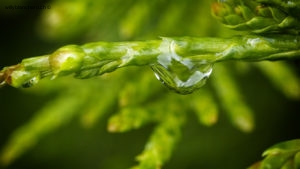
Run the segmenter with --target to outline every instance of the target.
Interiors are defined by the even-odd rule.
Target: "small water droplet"
[[[189,94],[203,86],[206,82],[207,79],[210,75],[212,71],[212,64],[208,64],[204,61],[200,62],[199,61],[195,62],[188,58],[184,58],[178,55],[175,50],[175,43],[172,39],[164,38],[161,47],[162,54],[157,57],[157,63],[152,64],[151,67],[154,72],[156,77],[165,85],[176,92],[182,94]]]
[[[36,77],[33,77],[27,81],[22,84],[23,89],[24,88],[28,88],[31,87],[36,84],[37,84],[40,79],[37,75]]]

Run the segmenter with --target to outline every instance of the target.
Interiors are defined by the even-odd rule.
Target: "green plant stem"
[[[42,78],[49,76],[53,78],[67,75],[74,74],[76,78],[88,78],[106,73],[111,72],[118,68],[134,65],[138,66],[158,64],[158,57],[164,57],[167,61],[171,59],[175,59],[180,62],[188,59],[189,62],[203,64],[210,64],[223,61],[232,60],[252,61],[271,60],[295,58],[300,56],[300,47],[299,36],[289,35],[270,35],[266,36],[252,35],[238,36],[230,38],[203,38],[189,37],[167,38],[164,37],[159,40],[131,42],[101,42],[89,43],[81,46],[75,45],[69,45],[58,49],[53,54],[25,59],[19,64],[4,68],[0,73],[0,81],[1,85],[8,84],[15,87],[29,87],[35,84]],[[174,58],[174,52],[175,54],[177,58]]]
[[[256,33],[268,33],[272,32],[277,33],[279,32],[284,33],[288,32],[292,34],[299,34],[300,26],[299,28],[300,22],[299,8],[300,0],[288,1],[285,2],[281,0],[254,0],[250,1],[230,0],[220,0],[212,4],[212,13],[215,17],[219,21],[229,28],[237,30],[243,30],[250,31]]]

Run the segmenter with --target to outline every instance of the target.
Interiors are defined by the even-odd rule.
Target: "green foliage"
[[[292,140],[284,142],[279,143],[267,149],[262,155],[266,158],[265,159],[258,163],[253,165],[254,166],[249,167],[249,169],[261,169],[270,168],[291,169],[296,169],[300,167],[300,140],[298,139],[294,139],[296,140]]]
[[[290,10],[282,10],[282,7],[290,9],[293,7],[287,2],[281,2],[281,5],[277,2],[264,2],[266,3],[270,3],[273,5],[266,5],[253,1],[228,0],[223,3],[215,3],[213,7],[213,14],[223,23],[228,27],[233,29],[240,30],[244,30],[251,31],[255,33],[264,33],[277,32],[288,31],[296,33],[300,32],[299,31],[299,16],[293,16],[293,12]],[[290,2],[289,0],[290,4],[294,3],[295,8],[299,2]],[[295,11],[300,9],[292,9]]]
[[[221,100],[223,100],[222,103],[224,108],[228,112],[229,118],[232,122],[232,123],[243,131],[245,132],[249,132],[253,130],[254,126],[253,114],[251,110],[244,102],[237,87],[232,78],[225,68],[222,67],[222,65],[218,65],[217,70],[217,72],[213,79],[214,81],[213,83]],[[221,84],[223,85],[218,85]]]
[[[158,49],[164,40],[117,42],[109,42],[148,39],[155,39],[159,36],[220,36],[220,38],[196,38],[192,37],[170,38],[177,47],[175,51],[182,56],[174,67],[181,67],[178,72],[187,72],[183,64],[187,57],[197,61],[205,59],[212,62],[218,62],[230,60],[260,60],[299,57],[299,38],[297,34],[299,29],[298,7],[281,1],[240,1],[230,0],[213,3],[213,14],[226,25],[232,28],[264,33],[271,31],[272,35],[260,34],[230,37],[234,34],[223,28],[210,16],[209,1],[164,1],[154,0],[150,2],[145,0],[137,1],[130,0],[125,2],[118,0],[106,1],[102,0],[96,1],[91,0],[61,1],[55,0],[50,2],[51,10],[41,11],[37,25],[40,39],[62,46],[52,54],[23,60],[21,64],[5,68],[0,74],[0,80],[15,86],[32,87],[26,90],[22,89],[20,93],[31,94],[48,100],[29,118],[25,119],[22,126],[10,130],[11,136],[6,138],[0,157],[0,162],[8,168],[44,141],[78,119],[83,127],[92,130],[107,121],[106,130],[111,133],[124,133],[120,136],[146,129],[152,130],[147,135],[148,139],[144,147],[139,149],[140,154],[128,153],[137,155],[133,169],[161,169],[172,158],[172,154],[178,154],[176,147],[185,134],[189,132],[185,128],[193,123],[193,118],[204,126],[226,128],[222,116],[224,111],[233,127],[248,134],[260,126],[258,121],[262,121],[266,127],[275,114],[263,116],[255,112],[258,108],[247,96],[252,95],[263,104],[271,100],[263,100],[265,91],[260,87],[266,83],[256,80],[258,74],[263,74],[275,88],[285,96],[282,100],[294,99],[290,102],[300,102],[300,78],[292,65],[281,62],[239,63],[216,63],[213,67],[213,73],[206,86],[189,95],[178,95],[163,87],[155,78],[148,65],[157,64],[157,52],[165,53]],[[270,147],[263,155],[267,158],[249,168],[299,168],[299,140],[292,140]],[[221,146],[224,139],[233,144],[232,138],[236,136],[231,129],[219,132],[225,137],[210,140],[200,132],[188,138],[192,144],[183,146],[191,149],[202,148],[204,155],[194,157],[197,163],[204,161],[205,157],[218,152],[216,147]],[[99,159],[108,157],[114,165],[107,163],[103,164],[103,168],[126,168],[133,164],[121,162],[123,158],[111,157],[109,153],[101,153],[101,157],[92,157]],[[254,83],[245,85],[241,79],[252,75],[251,71],[255,74]],[[117,148],[118,153],[135,142],[131,139]],[[121,58],[128,50],[139,53],[135,59],[128,56]],[[74,73],[77,78],[94,77],[91,79],[80,80],[70,77],[57,77]],[[72,45],[64,46],[59,43],[72,43],[79,40],[86,45]],[[3,112],[12,113],[9,106],[2,101]],[[246,95],[246,86],[254,86],[254,90]],[[191,158],[190,152],[184,152],[181,157],[186,159]],[[30,106],[29,98],[27,98],[18,103]],[[143,67],[128,67],[116,70],[118,68],[130,65],[147,66]],[[259,142],[267,137],[264,132],[259,138]],[[94,40],[109,41],[103,42],[85,43]],[[211,147],[203,147],[210,142],[215,145]],[[231,152],[225,151],[224,156],[231,156]],[[53,151],[50,145],[45,154]],[[226,165],[226,160],[219,163],[222,167]],[[193,168],[210,168],[202,165]],[[241,164],[245,167],[251,164],[248,162]],[[171,71],[165,67],[160,67],[164,71]],[[75,136],[81,137],[75,128]],[[197,137],[204,141],[198,144]],[[216,161],[208,160],[212,166]],[[57,144],[56,139],[49,144]],[[240,159],[234,159],[235,163],[239,163]],[[244,148],[248,145],[239,142]],[[2,88],[1,92],[10,88]],[[227,149],[235,149],[235,145]],[[270,108],[265,108],[266,114]],[[264,2],[264,6],[257,3]],[[261,120],[255,117],[264,117]],[[73,154],[74,149],[68,153]],[[106,140],[100,135],[101,140]],[[241,155],[246,156],[246,151]],[[282,8],[275,6],[280,4]],[[270,90],[266,95],[274,91]],[[41,82],[36,84],[42,78]]]

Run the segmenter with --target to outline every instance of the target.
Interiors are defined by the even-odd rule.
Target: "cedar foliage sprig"
[[[255,61],[294,58],[299,58],[299,45],[298,28],[297,8],[283,2],[275,1],[266,2],[261,0],[262,4],[255,1],[227,0],[213,3],[213,14],[226,25],[235,29],[250,31],[264,34],[252,34],[245,36],[238,36],[230,38],[200,38],[190,37],[168,38],[150,41],[128,42],[102,42],[90,43],[80,46],[74,45],[62,47],[52,54],[39,57],[24,59],[20,64],[4,68],[0,73],[1,84],[7,84],[17,87],[30,87],[38,82],[41,78],[50,77],[54,78],[72,74],[79,78],[88,78],[114,71],[118,68],[131,65],[140,66],[150,65],[156,62],[157,56],[167,51],[171,43],[175,45],[175,51],[186,58],[198,61],[206,60],[208,63],[212,63],[229,60],[238,60]],[[85,87],[72,79],[68,79],[71,84],[54,100],[48,104],[29,122],[15,132],[1,154],[1,162],[8,164],[12,162],[34,145],[39,138],[52,131],[56,130],[69,120],[77,116],[81,117],[82,124],[86,127],[91,127],[99,119],[109,112],[117,105],[117,113],[110,117],[107,129],[111,132],[124,132],[135,129],[150,123],[158,123],[148,141],[144,150],[137,158],[139,164],[135,167],[140,169],[153,168],[159,168],[168,161],[181,134],[181,128],[184,124],[187,117],[186,112],[193,111],[196,115],[200,123],[209,126],[215,124],[218,118],[218,107],[212,93],[207,90],[200,89],[201,94],[196,93],[186,96],[175,96],[164,91],[154,82],[149,79],[151,72],[138,72],[133,68],[134,72],[117,71],[112,75],[117,79],[124,79],[128,74],[136,75],[126,82],[115,80],[105,79],[109,74],[100,79],[92,80],[85,80]],[[227,69],[221,65],[216,65],[215,76],[212,80],[218,96],[223,102],[222,107],[227,111],[229,119],[239,129],[246,132],[253,130],[254,126],[253,114],[250,108],[244,102],[236,84]],[[276,66],[283,70],[278,73],[274,67],[261,63],[257,67],[267,74],[270,79],[289,97],[299,98],[300,94],[298,78],[287,65],[278,62]],[[150,14],[145,1],[138,2],[132,7],[134,11],[142,11],[143,17],[127,18],[134,23],[138,23]],[[129,36],[138,29],[123,21],[123,35]],[[181,15],[180,3],[169,9],[178,12],[177,16]],[[56,79],[57,84],[50,84],[49,91],[61,84],[64,80]],[[108,87],[115,89],[111,93],[107,89],[97,95],[93,92]],[[47,84],[42,84],[46,88],[32,88],[32,90],[43,91],[47,88]],[[167,21],[171,22],[167,14],[161,25],[166,25]],[[168,43],[165,49],[159,48],[163,41]],[[284,79],[288,86],[280,83],[278,79]],[[155,5],[157,1],[151,1],[150,7]],[[240,106],[236,106],[232,100],[238,102]],[[192,97],[192,102],[185,102]],[[84,8],[89,5],[79,5]],[[233,13],[228,17],[228,11]],[[117,0],[116,4],[122,2]],[[70,18],[70,22],[75,18]],[[58,116],[61,120],[57,121]]]

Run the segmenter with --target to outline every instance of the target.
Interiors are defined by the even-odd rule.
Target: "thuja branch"
[[[16,87],[29,87],[35,84],[41,79],[48,76],[54,78],[67,75],[74,74],[76,78],[88,78],[106,73],[111,72],[118,68],[134,65],[139,66],[157,64],[161,64],[158,59],[167,61],[173,59],[184,64],[187,62],[205,64],[209,64],[222,61],[233,60],[252,61],[271,60],[295,58],[300,56],[300,47],[299,36],[291,35],[271,35],[265,36],[251,35],[245,36],[238,36],[230,38],[200,38],[192,37],[162,38],[159,40],[131,42],[101,42],[89,43],[81,46],[75,45],[70,45],[60,48],[50,55],[35,57],[25,59],[17,65],[6,67],[0,72],[0,81],[1,85],[7,84]]]

